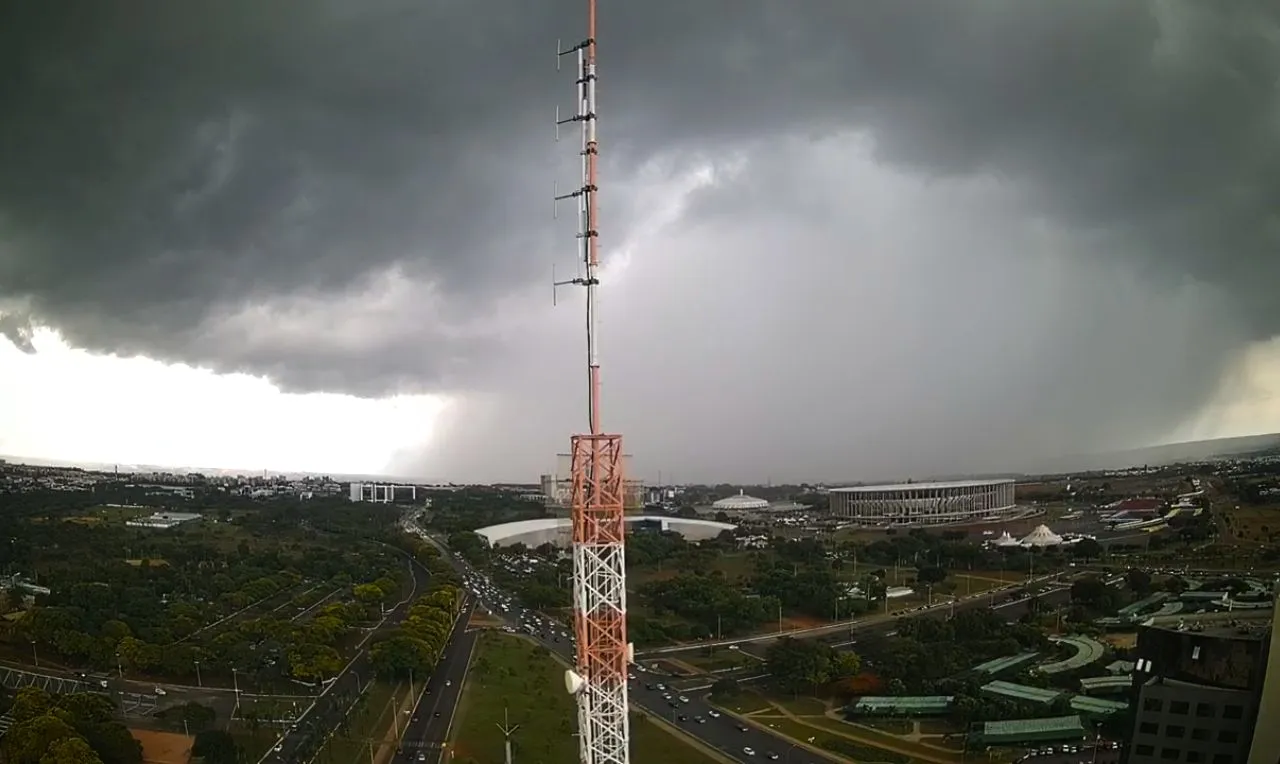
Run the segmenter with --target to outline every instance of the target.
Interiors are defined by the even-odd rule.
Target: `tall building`
[[[558,472],[554,474],[542,474],[539,479],[546,508],[568,510],[570,506],[571,484],[570,454],[558,454]],[[645,486],[642,480],[624,478],[624,508],[628,511],[638,510],[645,505]],[[631,462],[631,455],[623,455],[624,475],[629,473]]]
[[[1250,751],[1260,704],[1265,692],[1274,611],[1206,613],[1152,620],[1140,630],[1136,653],[1132,706],[1135,710],[1134,726],[1128,745],[1128,764],[1251,764]],[[1274,755],[1265,764],[1277,764]]]

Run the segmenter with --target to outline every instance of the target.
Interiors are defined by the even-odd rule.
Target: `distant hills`
[[[1097,471],[1145,465],[1158,466],[1182,462],[1206,461],[1238,457],[1280,454],[1280,433],[1182,442],[1114,452],[1057,457],[1037,466],[1034,471],[955,475],[937,475],[933,479],[994,478],[1016,478],[1031,474],[1061,474],[1073,472]],[[73,467],[109,473],[118,466],[121,472],[164,472],[178,474],[197,472],[208,475],[283,476],[292,479],[324,476],[320,473],[267,470],[262,471],[237,469],[88,463],[0,455],[0,458],[12,463],[54,467]],[[389,476],[331,474],[332,479],[343,481],[356,480],[448,483]]]
[[[1100,454],[1070,456],[1053,460],[1041,470],[1048,473],[1103,470],[1145,465],[1158,466],[1182,462],[1206,461],[1258,455],[1280,450],[1280,433],[1181,442]]]

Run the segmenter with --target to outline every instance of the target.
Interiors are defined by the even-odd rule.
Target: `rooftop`
[[[1062,695],[1062,691],[1045,689],[996,680],[980,687],[983,691],[1009,698],[1030,702],[1047,704],[1052,702]]]
[[[1071,709],[1082,713],[1103,715],[1125,710],[1130,706],[1126,701],[1117,701],[1079,695],[1071,698],[1070,703]]]
[[[863,696],[852,707],[858,710],[883,709],[892,708],[905,710],[924,709],[936,709],[945,710],[954,701],[954,696]]]
[[[934,489],[979,487],[1012,484],[1016,482],[1012,479],[992,479],[990,480],[973,480],[939,481],[860,486],[856,486],[830,489],[831,492],[839,492],[854,493],[878,491],[892,491],[913,489]]]
[[[983,734],[989,736],[1011,736],[1050,732],[1068,732],[1083,731],[1083,725],[1078,715],[1069,716],[985,722],[983,728]]]
[[[1015,655],[1002,657],[987,661],[974,667],[973,671],[980,673],[991,674],[995,674],[1001,672],[1028,662],[1038,656],[1038,652],[1032,651]]]

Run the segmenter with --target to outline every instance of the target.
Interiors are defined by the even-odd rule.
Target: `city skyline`
[[[865,6],[816,1],[781,19],[767,2],[700,3],[695,11],[664,1],[602,10],[609,67],[601,135],[610,193],[601,218],[609,292],[602,300],[606,425],[626,434],[640,470],[735,482],[760,474],[793,480],[1025,470],[1055,458],[1191,439],[1280,431],[1280,318],[1266,286],[1277,281],[1269,220],[1275,175],[1270,76],[1254,62],[1274,48],[1275,10],[1263,4],[1222,12],[1189,2]],[[509,481],[543,473],[580,415],[580,315],[551,307],[551,267],[572,274],[571,220],[552,221],[550,194],[575,182],[551,145],[554,108],[569,109],[548,51],[579,14],[576,2],[500,5],[502,18],[379,1],[344,10],[297,2],[269,15],[249,1],[145,6],[153,24],[130,24],[109,6],[76,17],[42,9],[0,25],[15,72],[0,140],[15,146],[0,175],[0,452],[29,457]]]

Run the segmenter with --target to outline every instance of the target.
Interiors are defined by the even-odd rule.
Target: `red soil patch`
[[[820,627],[830,624],[828,620],[805,616],[785,617],[782,622],[783,630],[788,631]]]
[[[139,729],[129,729],[130,734],[143,746],[143,764],[186,764],[190,759],[194,738],[181,734]]]

